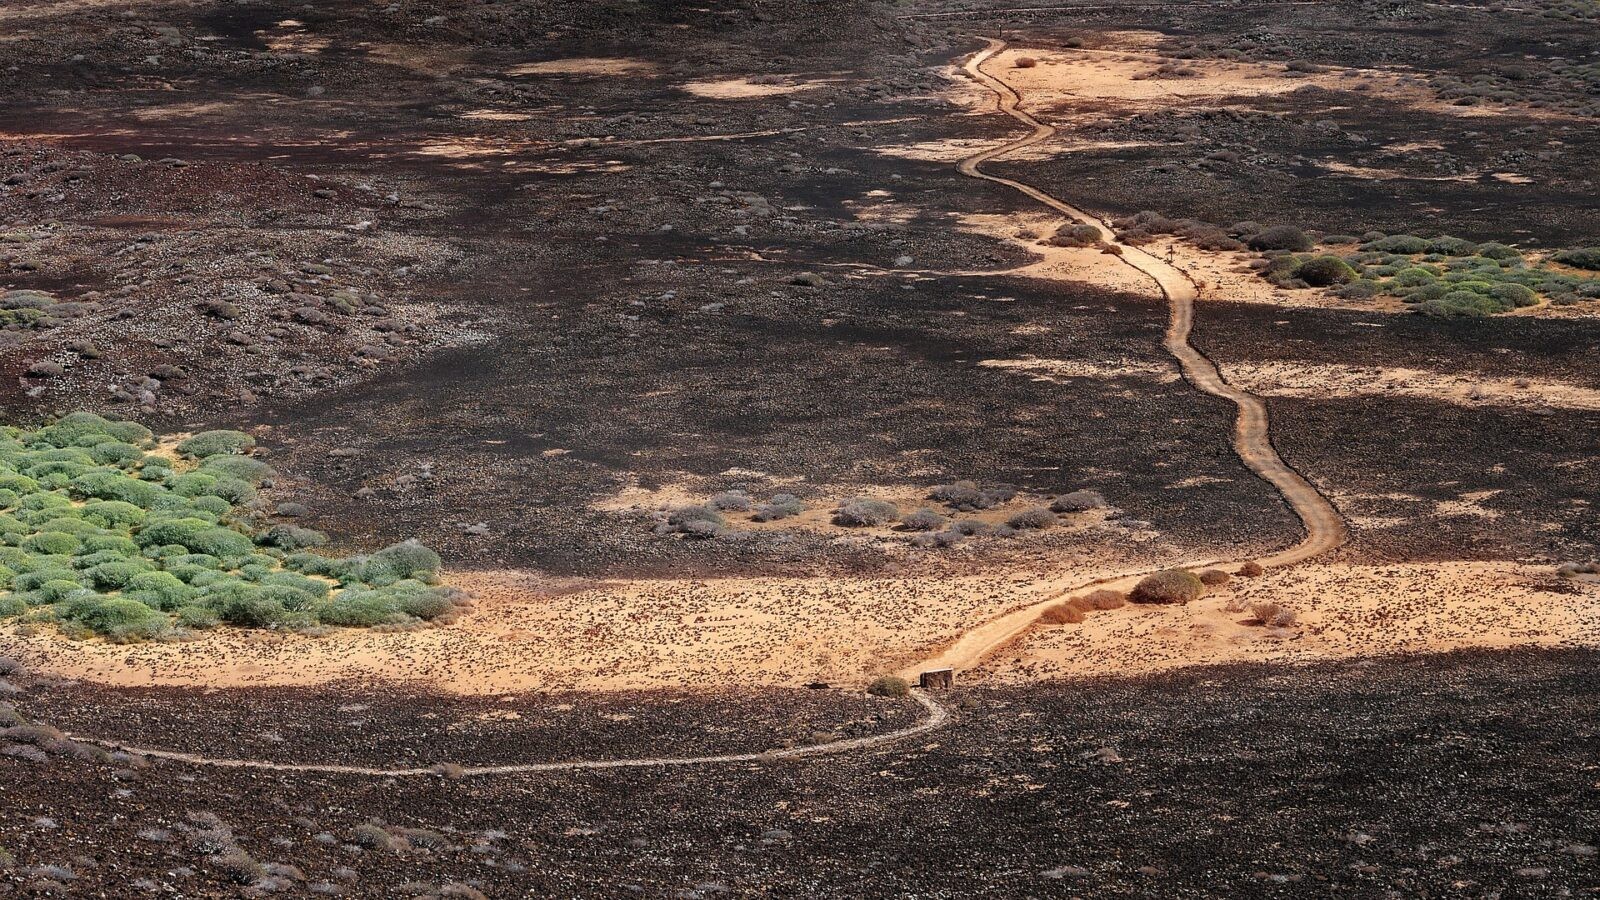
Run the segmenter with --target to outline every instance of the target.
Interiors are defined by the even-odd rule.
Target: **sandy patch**
[[[506,74],[513,76],[544,75],[608,76],[651,75],[659,72],[659,67],[654,63],[643,59],[607,57],[583,57],[550,60],[517,65],[508,70]]]
[[[756,76],[692,81],[682,85],[682,89],[696,96],[708,99],[725,100],[760,99],[787,95],[822,87],[828,82],[815,80],[803,80],[782,76]]]
[[[1439,401],[1461,406],[1510,406],[1600,412],[1600,391],[1554,380],[1497,378],[1471,373],[1453,373],[1397,367],[1389,368],[1340,365],[1316,365],[1291,362],[1225,362],[1220,365],[1230,381],[1251,392],[1263,396],[1318,398],[1365,396],[1393,396]]]
[[[1067,676],[1151,673],[1191,665],[1233,662],[1302,661],[1387,654],[1527,646],[1600,646],[1600,585],[1580,584],[1575,595],[1546,590],[1549,568],[1506,563],[1454,562],[1379,566],[1307,565],[1252,579],[1242,579],[1197,602],[1181,607],[1131,607],[1090,614],[1082,625],[1039,626],[981,668],[981,677],[1008,682]],[[1295,609],[1299,622],[1293,627],[1271,628],[1252,623],[1249,604],[1268,600]]]
[[[635,581],[596,585],[562,585],[524,573],[462,573],[450,579],[479,596],[478,608],[454,626],[400,634],[342,631],[321,639],[223,630],[192,643],[118,646],[100,642],[74,643],[47,632],[22,639],[11,627],[0,632],[0,654],[19,657],[40,671],[115,685],[234,686],[314,685],[347,678],[398,680],[464,694],[490,694],[523,690],[701,687],[761,684],[794,686],[816,681],[852,685],[930,654],[973,624],[1045,598],[1095,576],[1086,564],[1058,561],[1032,572],[959,578],[816,578]]]
[[[1026,375],[1035,381],[1063,384],[1072,379],[1087,379],[1106,380],[1131,377],[1156,380],[1169,383],[1177,380],[1181,377],[1173,366],[1166,366],[1125,359],[1103,361],[1042,359],[1034,356],[1015,359],[988,359],[980,361],[978,365]]]

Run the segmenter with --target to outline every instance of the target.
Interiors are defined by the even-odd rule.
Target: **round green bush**
[[[96,463],[103,465],[126,466],[139,461],[144,455],[143,451],[131,444],[118,441],[108,441],[97,444],[90,448],[90,454]]]
[[[153,564],[143,559],[132,559],[119,562],[109,562],[98,565],[84,572],[94,587],[103,591],[113,591],[122,589],[136,576],[142,573],[152,572],[154,568]]]
[[[209,474],[196,471],[173,476],[166,482],[168,489],[182,497],[196,497],[211,493],[217,482],[217,478]]]
[[[1247,237],[1246,242],[1250,249],[1258,251],[1280,250],[1284,251],[1301,252],[1310,250],[1313,245],[1309,237],[1300,229],[1292,226],[1281,225],[1267,228]]]
[[[71,554],[77,551],[80,545],[79,539],[75,535],[58,532],[44,532],[28,536],[22,543],[23,549],[38,553],[55,554]]]
[[[274,475],[273,471],[269,465],[254,458],[242,456],[215,456],[206,459],[197,471],[216,477],[232,477],[254,484],[259,484]]]
[[[104,528],[111,528],[123,525],[137,525],[145,519],[146,512],[134,504],[118,500],[97,500],[86,503],[81,509],[81,514],[84,520]]]
[[[176,544],[193,549],[192,542],[197,535],[206,530],[216,527],[212,522],[202,519],[186,517],[148,522],[134,534],[136,541],[143,547]]]
[[[159,618],[159,614],[148,606],[134,599],[94,597],[80,606],[75,606],[69,617],[96,632],[106,634],[113,632],[128,633],[129,627],[148,623]]]
[[[196,552],[213,556],[223,560],[249,555],[254,548],[254,543],[249,537],[227,528],[213,526],[194,534],[186,545]]]
[[[215,430],[198,433],[176,445],[177,452],[188,457],[203,458],[226,454],[244,454],[255,448],[256,443],[254,438],[242,432],[230,430]]]
[[[328,539],[322,532],[293,525],[275,525],[257,539],[261,544],[289,551],[321,546],[327,543]]]
[[[1326,287],[1346,283],[1356,278],[1356,272],[1341,258],[1329,254],[1308,259],[1300,263],[1294,270],[1294,276],[1314,287]]]
[[[194,606],[185,606],[176,610],[175,621],[182,627],[198,630],[207,630],[217,627],[222,621],[215,611],[207,608]]]
[[[1494,285],[1488,291],[1489,296],[1515,307],[1527,307],[1536,305],[1538,301],[1537,294],[1529,288],[1520,284],[1507,282]]]
[[[1494,260],[1508,260],[1521,258],[1521,252],[1505,244],[1494,242],[1488,242],[1478,246],[1475,255]]]
[[[198,513],[213,516],[219,519],[232,511],[233,504],[221,497],[215,496],[203,496],[194,498],[191,502],[191,507]]]
[[[441,560],[438,554],[416,540],[412,539],[389,546],[373,554],[362,568],[363,574],[370,571],[392,573],[394,580],[409,578],[422,574],[432,574],[440,568]],[[369,583],[377,583],[368,578]]]
[[[1429,240],[1411,235],[1393,235],[1380,238],[1362,245],[1364,249],[1389,253],[1410,255],[1428,252],[1432,244]]]
[[[73,496],[79,499],[99,499],[125,502],[147,510],[163,492],[160,486],[133,478],[119,472],[89,472],[73,478],[70,488]]]
[[[0,595],[0,619],[7,619],[22,615],[29,609],[28,605],[25,601],[13,594]]]
[[[172,611],[187,605],[199,595],[198,590],[186,584],[171,572],[163,571],[144,571],[130,577],[123,589],[124,594],[162,611]]]
[[[1194,573],[1181,569],[1169,569],[1147,576],[1136,585],[1129,598],[1133,603],[1154,604],[1185,604],[1201,597],[1205,591],[1205,584]]]
[[[256,497],[256,489],[252,484],[245,480],[230,476],[217,478],[209,493],[233,505],[241,505],[247,503]]]
[[[343,591],[330,602],[317,609],[318,619],[325,624],[350,627],[366,627],[406,620],[394,596],[375,590],[363,590],[351,589]]]
[[[117,534],[92,534],[81,537],[83,552],[113,551],[124,557],[140,556],[140,550],[136,542],[125,536]]]

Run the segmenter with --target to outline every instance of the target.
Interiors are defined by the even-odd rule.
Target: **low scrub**
[[[1185,604],[1198,599],[1205,593],[1205,586],[1201,579],[1191,572],[1181,569],[1172,569],[1155,573],[1144,578],[1135,587],[1129,597],[1132,602],[1142,604]]]
[[[53,622],[70,636],[100,636],[123,643],[172,638],[224,624],[253,628],[311,629],[326,625],[388,625],[448,619],[456,615],[457,594],[437,585],[440,557],[412,540],[364,556],[338,560],[304,551],[327,541],[324,534],[295,526],[262,524],[253,510],[240,508],[272,474],[269,466],[248,456],[255,442],[241,432],[203,432],[179,444],[179,463],[155,454],[154,436],[141,426],[77,412],[41,429],[0,428],[0,619],[23,617],[34,623]]]
[[[897,676],[883,675],[873,680],[867,687],[867,691],[870,695],[885,697],[904,697],[909,694],[910,686],[906,680]]]

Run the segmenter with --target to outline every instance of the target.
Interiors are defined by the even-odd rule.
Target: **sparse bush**
[[[720,511],[747,511],[752,508],[752,500],[746,492],[739,490],[733,490],[720,493],[712,497],[708,504],[713,508]]]
[[[1095,246],[1103,240],[1104,236],[1101,230],[1093,225],[1078,223],[1069,223],[1059,227],[1050,240],[1050,243],[1058,247],[1075,248]]]
[[[1590,247],[1564,250],[1553,255],[1552,259],[1560,264],[1590,271],[1600,271],[1600,247]]]
[[[1293,226],[1281,225],[1266,228],[1247,237],[1246,244],[1250,249],[1258,251],[1282,251],[1303,252],[1312,249],[1312,241],[1301,229]]]
[[[1044,530],[1054,527],[1056,523],[1055,514],[1045,507],[1035,507],[1015,513],[1008,519],[1006,524],[1012,528],[1019,530]]]
[[[1393,235],[1380,237],[1362,244],[1362,250],[1409,255],[1425,253],[1429,251],[1432,245],[1429,240],[1411,235]]]
[[[383,827],[374,823],[366,823],[356,826],[352,833],[351,843],[369,850],[390,850],[395,848],[396,844],[395,838]]]
[[[870,497],[860,497],[844,504],[835,511],[833,518],[833,524],[846,527],[874,527],[892,522],[899,518],[899,511],[895,505],[887,501]]]
[[[976,483],[969,480],[960,480],[949,484],[936,486],[929,492],[929,498],[946,504],[955,510],[964,512],[991,508],[1015,497],[1015,490],[1008,487],[999,486],[980,489]]]
[[[1219,569],[1211,569],[1200,572],[1198,577],[1203,584],[1210,587],[1214,587],[1227,585],[1231,580],[1231,576],[1226,572]]]
[[[902,518],[900,525],[906,530],[921,532],[936,531],[942,529],[948,523],[948,519],[931,508],[922,508]]]
[[[1292,626],[1297,620],[1297,614],[1291,609],[1287,608],[1276,602],[1257,602],[1249,605],[1252,615],[1259,624],[1270,626],[1283,627]]]
[[[1056,497],[1050,505],[1049,510],[1058,513],[1076,513],[1105,508],[1107,504],[1106,500],[1100,493],[1090,490],[1078,490]]]
[[[1181,569],[1169,569],[1147,576],[1137,584],[1130,596],[1131,602],[1143,604],[1185,604],[1201,597],[1206,589],[1204,583],[1191,572]]]
[[[905,679],[891,675],[884,675],[876,678],[867,686],[867,691],[870,695],[893,698],[904,697],[909,694],[910,685]]]
[[[1013,64],[1015,68],[1026,69],[1036,67],[1038,63],[1035,58],[1026,56],[1020,56],[1015,59]]]
[[[195,458],[204,458],[227,454],[244,454],[254,449],[256,445],[255,439],[249,435],[242,432],[229,430],[215,430],[198,433],[175,446],[178,453]]]
[[[1046,608],[1039,618],[1039,622],[1049,625],[1078,624],[1087,620],[1082,609],[1071,603],[1060,603]]]
[[[780,493],[774,495],[766,502],[756,507],[753,519],[762,522],[779,520],[799,515],[805,511],[805,504],[793,494]]]
[[[1083,609],[1105,611],[1119,608],[1127,604],[1128,596],[1122,592],[1106,589],[1098,589],[1076,601]]]
[[[258,862],[242,850],[236,848],[216,858],[213,864],[222,878],[236,884],[247,885],[252,883],[263,875],[263,869]]]

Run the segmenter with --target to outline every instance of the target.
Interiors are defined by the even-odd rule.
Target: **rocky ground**
[[[1016,193],[959,176],[954,160],[1019,133],[955,69],[999,29],[1017,54],[1106,54],[1105,97],[1040,97],[1060,140],[991,167],[1095,212],[1291,224],[1316,232],[1439,231],[1542,250],[1600,244],[1594,224],[1596,13],[1585,0],[1516,3],[1134,4],[1017,13],[986,3],[358,0],[7,2],[0,21],[0,400],[11,422],[83,407],[141,419],[162,430],[245,427],[282,474],[269,499],[302,504],[345,552],[421,536],[457,573],[537,569],[559,586],[511,611],[484,604],[498,632],[375,636],[391,679],[248,688],[279,645],[184,663],[244,687],[218,692],[17,678],[0,700],[45,723],[131,741],[284,760],[466,763],[794,746],[895,728],[919,711],[847,690],[762,687],[867,671],[952,631],[1095,568],[1261,553],[1296,541],[1300,524],[1229,447],[1232,408],[1185,385],[1160,343],[1168,311],[1136,278],[1100,278],[1097,255],[1072,257],[1066,279],[1020,272],[1052,224]],[[0,894],[233,896],[268,891],[375,896],[1572,896],[1595,892],[1594,653],[1583,648],[1212,668],[1085,680],[1060,629],[993,684],[958,689],[959,721],[924,740],[855,756],[662,772],[406,781],[197,768],[100,755],[21,731],[0,741]],[[1543,597],[1557,562],[1595,558],[1596,412],[1569,397],[1598,389],[1592,311],[1452,323],[1403,313],[1260,303],[1224,292],[1201,297],[1193,342],[1221,365],[1256,365],[1277,449],[1352,520],[1339,565],[1471,561],[1508,568]],[[825,510],[863,491],[919,503],[930,487],[960,479],[1014,487],[1028,503],[1085,487],[1105,493],[1112,512],[1043,534],[915,549],[909,533],[829,527]],[[814,519],[701,540],[659,533],[661,498],[703,499],[729,489],[799,495]],[[1303,373],[1333,366],[1495,379],[1505,394],[1365,393]],[[514,672],[520,655],[419,659],[503,639],[589,668]],[[1582,589],[1506,626],[1506,643],[1538,642],[1543,619],[1589,621]],[[526,686],[601,686],[639,673],[697,681],[672,691],[528,694]],[[1394,619],[1355,607],[1322,581],[1348,650]],[[639,635],[696,634],[740,665],[661,651]],[[439,694],[404,679],[418,671],[519,686]],[[167,646],[80,655],[158,667]],[[765,578],[736,611],[711,589]],[[1277,395],[1261,373],[1292,370],[1301,386]],[[1019,672],[1071,679],[1017,686]],[[1192,650],[1206,635],[1160,636]]]
[[[664,771],[393,781],[372,778],[219,770],[123,758],[102,762],[52,754],[41,762],[0,754],[6,787],[5,844],[17,865],[0,880],[0,889],[114,896],[229,896],[268,891],[356,896],[662,896],[935,896],[1558,897],[1593,893],[1600,798],[1594,781],[1596,654],[1576,651],[1394,658],[1295,668],[1199,668],[1176,675],[958,692],[961,721],[946,732],[892,750],[814,760]],[[662,750],[698,743],[693,723],[712,717],[759,734],[761,706],[697,693],[677,698],[684,725],[663,732]],[[278,729],[287,740],[271,755],[288,760],[307,752],[297,737],[305,705],[253,699],[251,730]],[[202,742],[233,732],[231,714],[184,717],[186,734]],[[149,714],[201,709],[195,697],[121,696]],[[472,707],[432,706],[442,722],[479,731]],[[63,710],[79,692],[40,688],[40,709]],[[623,749],[637,739],[616,728],[596,741]],[[773,711],[787,709],[793,695],[773,696]],[[403,735],[373,723],[374,739]]]

